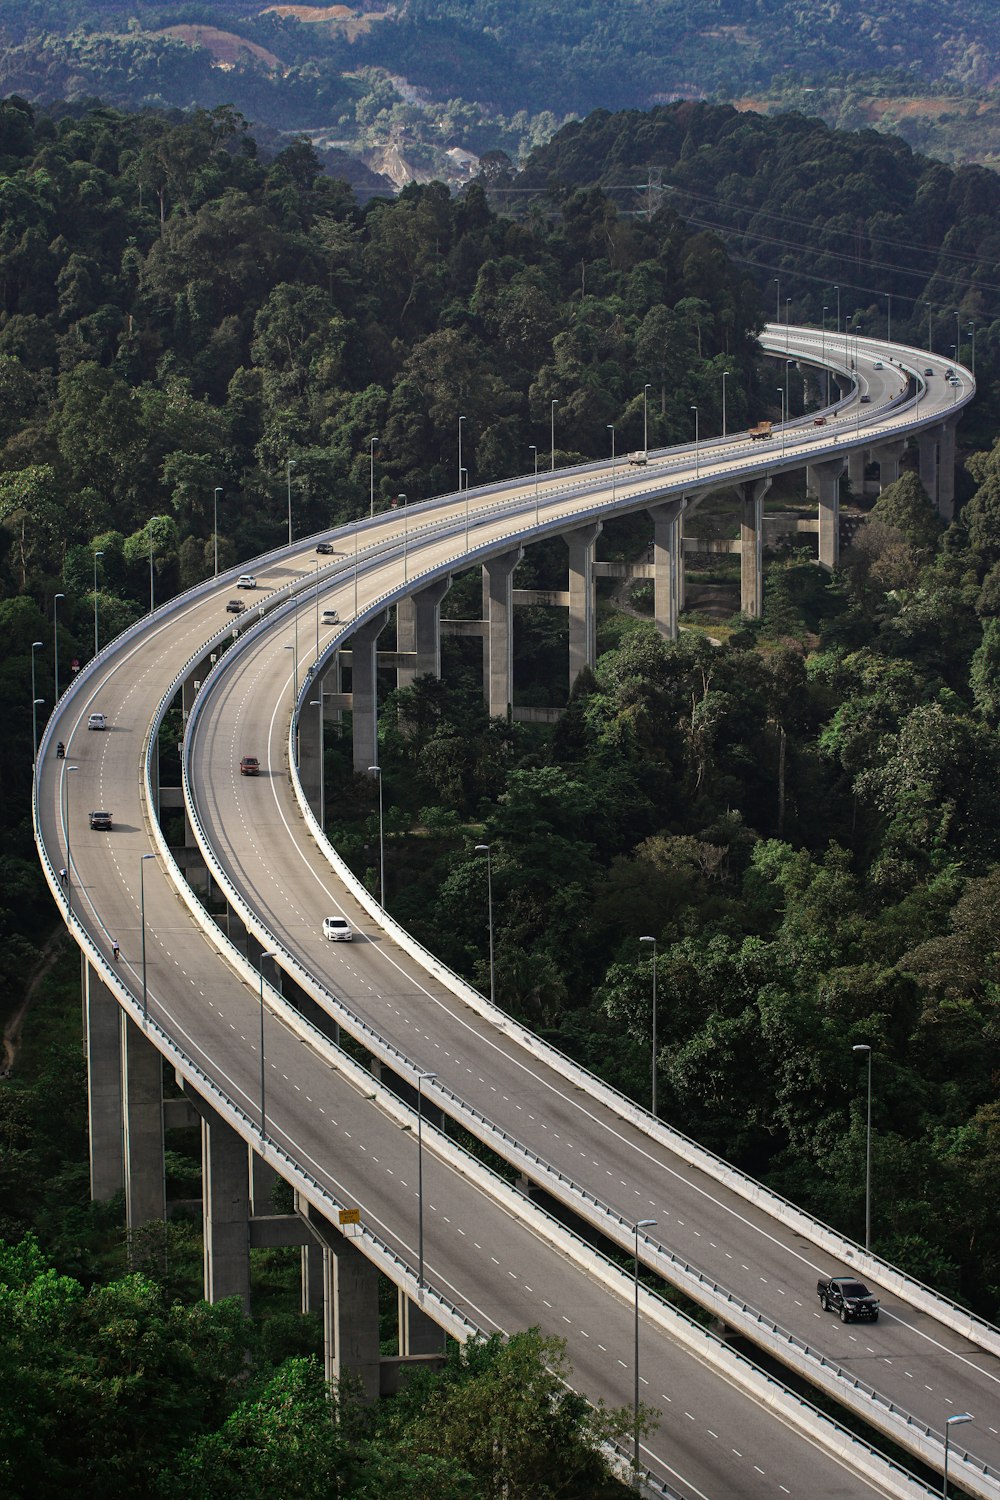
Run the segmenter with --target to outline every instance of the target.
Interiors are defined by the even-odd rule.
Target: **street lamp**
[[[277,955],[272,951],[266,951],[261,953],[258,963],[259,983],[259,1039],[260,1061],[260,1132],[262,1141],[266,1133],[264,1035],[264,986],[263,963],[265,959],[275,959]]]
[[[867,1054],[867,1112],[866,1135],[865,1208],[865,1247],[866,1253],[870,1251],[871,1169],[871,1126],[872,1104],[872,1050],[869,1044],[856,1044],[851,1048],[854,1053]]]
[[[54,703],[58,702],[60,694],[59,683],[58,623],[57,618],[59,601],[65,598],[64,593],[60,592],[54,595],[53,602],[53,634],[54,656],[54,684],[55,690]]]
[[[779,396],[781,415],[781,432],[782,446],[781,451],[783,457],[785,450],[785,430],[784,426],[785,418],[785,407],[784,405],[785,395],[783,387],[779,387],[776,392]]]
[[[554,435],[555,425],[555,409],[559,402],[557,398],[550,401],[550,471],[554,471],[554,465],[555,443]]]
[[[785,407],[786,413],[790,416],[790,397],[789,390],[790,368],[794,365],[795,361],[791,359],[786,359],[785,364]]]
[[[838,284],[834,289],[837,299],[837,316],[836,331],[839,336],[841,316],[840,288]]]
[[[63,816],[66,841],[66,869],[67,919],[71,918],[72,912],[71,892],[72,888],[71,828],[70,816],[69,773],[78,771],[79,767],[75,765],[66,765],[64,769],[62,786],[63,796]]]
[[[722,374],[722,437],[725,438],[727,434],[726,395],[726,381],[729,377],[731,372],[725,370]]]
[[[370,517],[374,518],[374,454],[375,448],[378,444],[378,438],[374,436],[369,440],[370,454]]]
[[[385,911],[385,873],[384,850],[383,785],[381,767],[377,764],[368,767],[369,773],[376,776],[378,781],[379,821],[379,884],[380,904]]]
[[[491,846],[487,844],[480,844],[475,846],[475,852],[484,852],[487,857],[487,884],[488,906],[489,952],[490,980],[490,1003],[495,1004],[494,928],[493,915],[492,882],[491,855]]]
[[[462,429],[466,419],[466,415],[459,415],[458,420],[458,476],[459,488],[461,491],[463,465],[462,450],[462,442],[463,434]]]
[[[397,504],[401,503],[403,512],[404,533],[403,540],[404,544],[403,549],[404,577],[404,582],[406,581],[408,569],[408,521],[406,508],[407,504],[407,495],[402,493],[397,496]]]
[[[616,500],[616,469],[615,446],[615,429],[614,424],[608,423],[607,427],[611,434],[611,453],[612,475],[612,496],[613,504]]]
[[[690,408],[695,414],[695,445],[696,477],[700,474],[699,426],[699,413],[697,405],[691,405]]]
[[[943,1500],[947,1500],[948,1492],[948,1468],[950,1441],[950,1433],[952,1426],[968,1423],[975,1420],[973,1415],[967,1412],[953,1415],[946,1419],[945,1428],[944,1461],[942,1491]]]
[[[786,318],[785,316],[786,334],[786,353],[788,352],[790,340],[789,326],[790,306],[790,297],[786,297],[785,302]]]
[[[657,964],[658,950],[657,939],[652,936],[643,936],[638,940],[642,943],[652,944],[653,952],[652,993],[652,1017],[651,1034],[652,1056],[651,1081],[651,1111],[654,1117],[657,1115]]]
[[[648,392],[651,388],[651,383],[646,382],[643,388],[644,445],[643,446],[645,459],[648,464]]]
[[[971,339],[971,372],[974,380],[975,376],[975,326],[974,322],[970,320],[968,327]]]
[[[421,1292],[425,1287],[424,1267],[424,1237],[423,1192],[422,1109],[422,1087],[425,1082],[435,1080],[437,1076],[436,1072],[424,1072],[417,1075],[418,1109],[418,1125],[417,1130],[418,1152],[418,1288]]]
[[[825,366],[825,330],[826,318],[828,311],[828,305],[824,305],[823,308],[821,346],[821,363]],[[830,372],[828,368],[825,368],[826,388],[826,404],[830,405]]]
[[[144,896],[144,863],[157,857],[152,853],[145,853],[140,856],[140,897],[141,931],[142,994],[142,1006],[143,1028],[146,1029],[148,1021],[148,998],[147,975],[146,938],[145,905]]]
[[[104,550],[94,551],[94,581],[93,585],[94,593],[94,655],[98,655],[99,645],[98,595],[97,590],[98,559],[104,556]]]
[[[296,466],[296,460],[289,458],[286,462],[287,500],[288,524],[288,542],[290,546],[293,538],[292,527],[292,504],[291,481],[291,469]]]
[[[324,701],[326,694],[321,688],[319,700],[310,700],[310,706],[319,709],[319,819],[321,830],[325,831],[325,748]]]
[[[640,1230],[655,1226],[658,1221],[651,1219],[639,1219],[634,1226],[634,1388],[633,1414],[634,1418],[634,1441],[633,1460],[634,1472],[637,1478],[639,1471],[639,1445],[640,1433],[639,1410],[640,1401],[639,1348],[639,1272],[638,1239]]]
[[[467,552],[469,547],[470,507],[468,484],[468,470],[464,467],[460,472],[460,494],[462,491],[464,477],[465,509],[465,543]]]
[[[780,279],[776,275],[773,279],[776,290],[776,309],[775,322],[780,328]]]
[[[535,523],[537,527],[539,523],[539,501],[538,478],[538,454],[537,445],[532,444],[528,447],[533,454],[534,462],[534,490],[535,512]]]
[[[33,641],[31,645],[31,685],[33,705],[32,709],[33,725],[33,767],[37,760],[37,705],[44,701],[36,696],[37,689],[36,682],[36,651],[43,646],[43,641]]]
[[[154,538],[151,525],[149,531],[149,572],[150,594],[150,614],[152,614],[155,608],[154,558]],[[216,572],[217,570],[217,560],[216,562]]]
[[[218,511],[219,499],[223,492],[222,487],[214,487],[213,522],[214,564],[214,576],[218,577],[219,568],[218,555]]]

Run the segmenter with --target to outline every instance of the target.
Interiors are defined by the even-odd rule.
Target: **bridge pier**
[[[360,1384],[363,1399],[370,1403],[380,1395],[380,1361],[378,1279],[378,1269],[341,1232],[314,1209],[308,1208],[308,1221],[322,1246],[323,1264],[323,1288],[324,1358],[326,1378],[331,1381],[354,1380]]]
[[[512,709],[513,687],[513,619],[512,576],[524,553],[522,546],[487,560],[483,566],[485,615],[487,623],[486,647],[487,670],[484,685],[484,691],[490,717],[508,718]]]
[[[847,467],[848,481],[855,496],[860,499],[864,494],[865,473],[867,458],[867,451],[862,448],[856,448],[849,451],[847,458]]]
[[[679,587],[678,578],[681,565],[680,522],[687,500],[672,500],[648,508],[654,529],[653,554],[654,599],[654,620],[659,631],[669,640],[676,640],[678,632]]]
[[[415,664],[397,667],[397,686],[403,688],[411,686],[418,676],[441,677],[441,644],[440,607],[453,582],[449,575],[428,585],[409,597],[398,602],[396,613],[397,637],[397,651],[414,653]]]
[[[125,1179],[124,1158],[121,1033],[122,1015],[117,1001],[89,962],[84,964],[84,1013],[88,1084],[88,1123],[91,1201],[106,1201],[122,1191]]]
[[[879,482],[880,492],[899,478],[900,470],[900,461],[907,445],[903,439],[889,443],[884,443],[872,450],[872,459],[879,465]]]
[[[377,722],[377,639],[388,623],[388,610],[383,610],[360,627],[351,639],[352,655],[353,766],[356,773],[365,774],[370,766],[378,763]]]
[[[956,421],[946,421],[941,425],[939,447],[937,508],[942,519],[949,521],[954,518]]]
[[[443,1331],[400,1287],[397,1291],[398,1334],[399,1355],[403,1358],[428,1355],[443,1354],[445,1349],[445,1336]]]
[[[571,691],[580,672],[586,667],[593,669],[596,663],[596,603],[594,577],[594,561],[596,542],[604,523],[596,522],[565,533],[564,538],[569,551],[568,569],[569,615],[569,686]]]
[[[751,618],[761,618],[763,607],[763,579],[762,562],[763,540],[763,499],[771,485],[771,475],[745,483],[740,487],[742,504],[740,548],[741,562],[741,612]]]
[[[835,458],[807,467],[807,486],[816,493],[818,502],[819,535],[818,540],[818,561],[821,568],[834,570],[839,564],[839,495],[840,481],[844,471],[844,458]]]
[[[185,1093],[201,1120],[202,1166],[203,1270],[205,1300],[212,1303],[234,1296],[240,1298],[245,1311],[250,1308],[250,1174],[247,1143],[202,1097],[186,1086]]]
[[[133,1020],[123,1012],[121,1018],[122,1060],[122,1089],[126,1226],[129,1235],[146,1224],[166,1218],[162,1058],[158,1050]]]

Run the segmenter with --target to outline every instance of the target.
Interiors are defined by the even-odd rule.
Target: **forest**
[[[39,1471],[57,1494],[68,1452],[93,1458],[94,1493],[274,1493],[272,1436],[323,1394],[297,1313],[247,1328],[224,1309],[189,1308],[198,1258],[173,1229],[168,1281],[161,1256],[127,1275],[117,1207],[87,1205],[77,975],[33,854],[30,814],[32,696],[52,701],[55,639],[65,674],[90,654],[96,604],[105,637],[212,570],[213,490],[221,486],[219,560],[228,567],[281,541],[290,459],[297,534],[367,514],[373,434],[377,505],[432,495],[453,483],[455,414],[463,412],[471,483],[530,469],[530,444],[547,453],[551,402],[558,402],[557,463],[603,455],[611,421],[624,448],[640,445],[646,383],[652,446],[688,439],[691,404],[719,431],[722,372],[729,371],[730,429],[775,412],[755,336],[775,308],[774,276],[793,319],[859,315],[874,333],[890,292],[894,336],[955,333],[964,359],[974,354],[982,399],[961,429],[960,516],[943,527],[910,469],[879,497],[834,576],[791,547],[768,560],[764,621],[688,619],[674,645],[654,631],[644,597],[600,596],[599,659],[552,730],[487,718],[471,666],[455,647],[442,678],[387,696],[381,717],[389,909],[458,971],[486,987],[486,915],[479,841],[493,846],[498,1002],[642,1103],[648,1089],[649,932],[659,942],[661,1113],[674,1124],[853,1236],[863,1227],[863,1088],[852,1045],[873,1048],[875,1249],[993,1319],[1000,1304],[1000,1244],[993,1194],[1000,1144],[996,1073],[1000,835],[995,812],[1000,716],[1000,448],[994,422],[998,324],[991,174],[930,163],[875,134],[846,138],[812,122],[737,116],[728,107],[684,106],[573,125],[528,167],[526,201],[515,217],[492,209],[483,183],[454,198],[438,183],[360,205],[300,140],[269,158],[231,108],[157,117],[83,106],[44,112],[15,97],[0,101],[0,587],[3,816],[0,1013],[6,1022],[37,987],[12,1077],[0,1080],[0,1365],[24,1412],[63,1384],[74,1402],[64,1448],[21,1431],[0,1458],[4,1492],[28,1495]],[[436,1396],[438,1443],[413,1406],[316,1436],[315,1474],[352,1473],[355,1495],[384,1493],[389,1473],[400,1495],[500,1494],[486,1460],[470,1481],[443,1436],[478,1418],[467,1375],[507,1356],[498,1347],[457,1360]],[[92,1412],[148,1401],[147,1368],[102,1386],[105,1363],[123,1358],[124,1328],[144,1330],[180,1465],[170,1478],[159,1450],[128,1459]],[[369,779],[353,779],[346,742],[327,745],[331,837],[367,879],[378,818]],[[565,702],[565,640],[544,610],[518,617],[515,675],[521,702]],[[599,186],[604,152],[635,168],[651,140],[672,150],[691,187],[634,215]],[[580,1495],[595,1494],[591,1420],[571,1406],[540,1443],[570,1439]],[[517,583],[560,588],[564,556],[556,546],[530,549]],[[606,538],[612,556],[643,556],[642,522],[620,523]],[[528,1342],[521,1352],[530,1392],[559,1353]],[[177,1152],[168,1169],[190,1196],[198,1166]],[[697,224],[696,184],[715,194],[714,226]],[[188,1404],[182,1376],[194,1364],[205,1391],[200,1408]],[[467,615],[475,578],[454,587],[448,608]],[[529,1494],[534,1453],[504,1493]],[[850,199],[852,237],[830,234]]]

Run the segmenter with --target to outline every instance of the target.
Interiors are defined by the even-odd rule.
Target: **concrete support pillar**
[[[676,592],[678,613],[682,613],[686,607],[686,570],[684,537],[686,512],[682,511],[678,519],[678,563],[676,573]]]
[[[377,727],[377,639],[388,623],[388,611],[384,610],[359,628],[351,640],[352,656],[353,762],[355,771],[360,774],[378,762]]]
[[[895,442],[885,443],[872,450],[872,459],[879,464],[879,482],[880,492],[899,478],[900,470],[900,462],[906,446],[904,439]]]
[[[88,1084],[88,1113],[91,1199],[96,1202],[110,1199],[124,1188],[124,1167],[121,1036],[121,1012],[117,1001],[91,966],[84,964],[84,1010]]]
[[[397,649],[411,651],[417,655],[413,667],[401,667],[397,669],[397,687],[411,686],[416,677],[429,675],[440,678],[441,672],[441,654],[440,605],[451,586],[451,576],[432,582],[397,607]],[[409,606],[404,623],[405,644],[400,632],[399,613],[404,603]]]
[[[939,443],[937,508],[942,519],[949,521],[954,517],[956,421],[947,421],[941,426]]]
[[[596,541],[602,530],[602,523],[595,522],[565,534],[564,539],[569,550],[569,686],[571,691],[580,672],[585,666],[593,669],[596,663],[596,601],[593,566]]]
[[[374,1401],[380,1394],[380,1360],[378,1282],[378,1270],[355,1246],[341,1236],[336,1236],[340,1243],[324,1245],[323,1252],[324,1292],[324,1345],[327,1380],[351,1379],[360,1382],[365,1401]],[[328,1240],[336,1234],[331,1225]]]
[[[654,529],[653,561],[654,577],[654,617],[657,627],[667,639],[676,640],[678,632],[678,582],[680,563],[680,521],[685,502],[676,500],[661,503],[649,509]]]
[[[267,1216],[274,1213],[272,1197],[274,1187],[278,1180],[278,1175],[272,1167],[250,1147],[248,1153],[248,1187],[251,1213],[256,1216]]]
[[[513,625],[512,576],[523,555],[523,548],[518,547],[489,560],[484,566],[487,612],[488,670],[484,687],[490,716],[508,718],[512,707],[513,687]]]
[[[840,481],[844,471],[844,460],[840,457],[809,466],[807,481],[809,489],[818,496],[818,561],[821,567],[831,570],[839,565],[839,495]]]
[[[847,461],[848,479],[853,493],[860,498],[864,491],[865,470],[867,459],[867,451],[861,448],[851,449],[848,455]]]
[[[165,1219],[165,1179],[162,1074],[162,1060],[159,1052],[136,1023],[122,1013],[122,1089],[126,1214],[126,1227],[130,1234],[148,1223]]]
[[[211,1106],[192,1091],[186,1090],[201,1119],[204,1295],[207,1302],[214,1303],[231,1296],[239,1297],[246,1312],[250,1306],[249,1183],[246,1142]]]
[[[419,1306],[410,1300],[402,1289],[398,1289],[398,1330],[399,1356],[405,1358],[416,1355],[440,1354],[445,1350],[445,1333]]]
[[[325,708],[323,695],[339,691],[340,684],[339,655],[325,668],[321,675],[313,678],[312,689],[304,703],[299,720],[298,746],[300,779],[314,814],[318,819],[320,813],[320,779],[322,774],[325,745],[325,723],[332,715]]]
[[[938,480],[939,476],[938,461],[938,439],[941,432],[940,428],[921,431],[918,435],[919,475],[922,484],[935,508],[940,510]]]
[[[763,602],[762,567],[763,533],[763,499],[772,482],[769,475],[761,479],[741,484],[742,511],[741,518],[741,612],[752,618],[761,618]]]

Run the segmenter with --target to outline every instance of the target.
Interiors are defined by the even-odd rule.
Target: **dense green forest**
[[[349,144],[356,154],[402,143],[412,172],[449,167],[442,148],[519,153],[551,135],[561,120],[597,109],[645,108],[679,97],[768,100],[777,108],[801,108],[853,129],[870,119],[918,144],[941,143],[959,160],[992,157],[1000,136],[993,121],[1000,73],[994,9],[989,0],[969,0],[945,9],[926,0],[847,0],[806,8],[786,0],[660,0],[642,5],[616,0],[546,0],[500,5],[493,0],[424,0],[341,8],[248,6],[244,0],[190,0],[184,5],[110,0],[0,0],[0,94],[13,91],[40,102],[97,98],[126,109],[232,105],[261,127],[308,131]],[[890,92],[899,103],[886,114],[871,107],[871,97]],[[950,111],[934,95],[955,100]]]
[[[157,601],[211,573],[212,492],[221,485],[220,560],[230,565],[282,540],[287,458],[295,459],[293,505],[298,535],[368,513],[370,439],[376,434],[376,498],[422,498],[454,484],[455,417],[462,412],[471,483],[530,469],[530,444],[547,452],[551,402],[558,401],[557,462],[604,454],[610,422],[623,448],[641,443],[643,385],[650,384],[650,444],[688,440],[691,403],[718,430],[722,371],[729,371],[730,427],[772,413],[754,336],[775,306],[774,275],[797,317],[834,307],[882,332],[879,293],[893,292],[893,333],[956,327],[987,396],[963,427],[962,514],[943,529],[912,471],[882,495],[834,577],[792,550],[769,562],[762,624],[739,619],[665,644],[643,616],[647,601],[602,595],[598,661],[552,732],[486,718],[473,668],[456,645],[443,678],[390,696],[381,718],[390,909],[461,972],[487,985],[484,871],[473,845],[490,841],[497,908],[497,1000],[635,1098],[647,1100],[649,960],[639,935],[659,938],[661,1111],[670,1121],[852,1234],[862,1227],[863,1091],[851,1045],[874,1048],[876,1249],[995,1318],[1000,1300],[1000,1238],[992,1206],[1000,1127],[996,1072],[1000,834],[995,813],[1000,714],[1000,451],[992,421],[998,328],[994,178],[927,162],[876,135],[845,138],[809,121],[746,119],[725,108],[683,106],[570,127],[523,181],[538,188],[514,217],[494,213],[480,184],[456,199],[435,184],[360,207],[300,140],[268,161],[231,109],[162,117],[83,107],[41,113],[16,97],[0,103],[0,579],[3,818],[0,1009],[14,1012],[57,922],[33,854],[29,807],[32,689],[51,702],[55,595],[62,674],[91,651],[95,595],[105,638],[148,608],[151,565]],[[323,1402],[312,1367],[248,1361],[226,1315],[176,1310],[168,1289],[120,1280],[121,1236],[113,1211],[86,1208],[83,1087],[73,1044],[76,967],[70,958],[44,1004],[62,1015],[62,1038],[0,1085],[0,1230],[7,1241],[0,1361],[29,1408],[57,1368],[79,1405],[66,1441],[88,1456],[106,1430],[86,1430],[87,1396],[127,1326],[148,1329],[157,1360],[204,1364],[205,1416],[180,1403],[174,1415],[191,1460],[187,1492],[225,1494],[240,1455],[293,1418],[286,1391]],[[327,745],[334,842],[369,877],[377,820],[370,779],[354,780],[345,744]],[[519,701],[558,702],[565,693],[565,638],[544,610],[520,614],[515,645]],[[688,187],[632,217],[595,183],[607,153],[634,170],[650,145],[674,152]],[[437,1490],[420,1470],[408,1493],[446,1494],[462,1482],[454,1453],[410,1439],[415,1414],[400,1410],[403,1449],[443,1465]],[[368,1475],[404,1459],[366,1428],[335,1458]],[[530,549],[518,582],[561,588],[565,553],[557,544]],[[607,527],[604,556],[641,557],[649,528],[638,520]],[[120,1494],[167,1483],[154,1455],[116,1478]],[[753,237],[737,210],[786,216],[779,246]],[[478,581],[469,574],[448,595],[452,613],[471,614]],[[714,193],[717,231],[697,223],[700,189]],[[103,1453],[93,1473],[108,1476],[123,1456]]]

